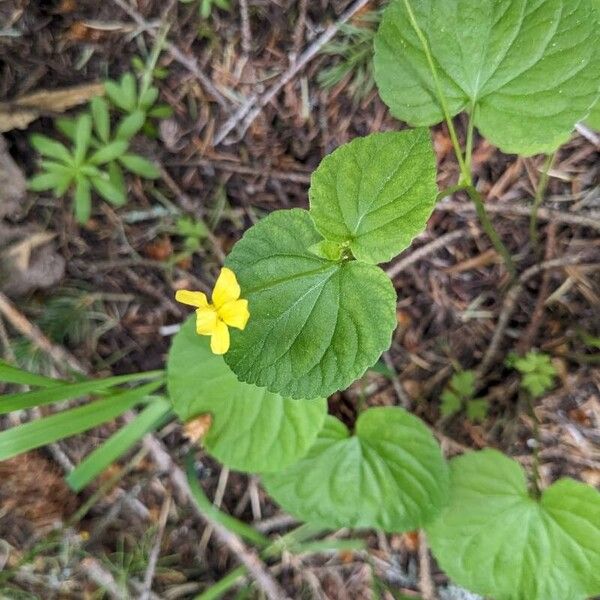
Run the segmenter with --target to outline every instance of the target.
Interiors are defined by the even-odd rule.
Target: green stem
[[[466,190],[467,185],[463,184],[458,184],[442,190],[437,194],[436,199],[436,203],[441,200],[452,195],[457,192]]]
[[[487,234],[498,253],[502,256],[513,281],[516,279],[517,272],[515,265],[509,252],[504,245],[486,213],[482,197],[473,185],[471,169],[474,127],[475,106],[471,106],[467,136],[465,158],[463,155],[449,109],[438,75],[434,60],[426,37],[417,21],[409,0],[403,0],[412,26],[424,50],[436,89],[437,96],[445,118],[454,150],[459,164],[461,175],[458,186],[451,188],[454,192],[464,188],[475,205],[477,214],[484,230]]]
[[[142,76],[139,94],[139,98],[149,89],[152,83],[154,71],[161,52],[164,46],[170,25],[168,24],[164,24],[159,31],[150,55],[144,69]]]
[[[475,112],[476,108],[474,103],[472,103],[471,108],[469,112],[469,119],[468,124],[466,145],[465,156],[465,164],[467,169],[470,174],[472,170],[473,137],[474,139],[474,128]]]
[[[475,206],[478,217],[484,230],[490,239],[494,247],[504,260],[506,267],[510,274],[513,281],[516,279],[517,275],[516,267],[510,253],[500,238],[491,221],[485,209],[483,199],[481,195],[473,185],[469,185],[465,189]]]
[[[534,442],[532,468],[532,487],[536,498],[541,498],[541,488],[539,448],[540,442],[539,422],[535,413],[533,399],[529,393],[525,392],[526,394],[530,412],[533,423],[533,430]]]
[[[535,194],[534,201],[531,212],[529,226],[530,240],[532,245],[537,252],[539,243],[538,242],[537,219],[538,211],[543,200],[549,179],[549,173],[557,154],[555,150],[555,152],[547,156],[544,164],[542,173]]]
[[[458,138],[446,100],[437,72],[437,70],[429,46],[428,42],[416,19],[409,0],[403,0],[408,13],[411,24],[424,50],[436,89],[436,93],[446,121],[452,143],[459,165],[461,173],[461,181],[468,185],[472,183],[471,173],[464,161],[461,147],[459,143]]]
[[[240,581],[246,574],[246,568],[243,566],[238,566],[214,584],[208,589],[196,596],[194,600],[216,600],[220,598]]]

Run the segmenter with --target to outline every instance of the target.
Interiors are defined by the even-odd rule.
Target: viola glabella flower
[[[204,293],[195,291],[180,290],[176,292],[176,300],[184,304],[196,307],[196,332],[200,335],[206,335],[211,336],[211,349],[214,354],[221,355],[228,351],[230,344],[230,337],[228,327],[234,327],[243,330],[249,318],[248,301],[240,298],[241,291],[235,275],[230,269],[223,267],[221,271],[215,285],[212,295],[212,303],[209,303]]]

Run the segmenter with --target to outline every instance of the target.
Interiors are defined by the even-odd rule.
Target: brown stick
[[[436,596],[435,584],[434,584],[431,572],[431,567],[427,541],[425,533],[421,530],[419,533],[419,546],[418,550],[419,562],[419,589],[423,597],[423,600],[435,600]]]
[[[478,369],[478,379],[486,374],[497,354],[502,340],[510,319],[515,309],[517,301],[527,281],[542,271],[549,269],[560,268],[570,265],[580,264],[589,259],[589,255],[581,255],[570,256],[554,259],[538,264],[534,265],[522,273],[517,282],[509,291],[506,295],[494,334]],[[589,266],[597,267],[600,266],[597,264]]]
[[[227,110],[229,107],[224,97],[221,93],[214,85],[207,75],[202,72],[195,58],[184,55],[175,44],[165,41],[165,48],[175,61],[179,62],[183,66],[199,81],[204,88],[223,109]],[[152,37],[156,38],[158,34],[156,30],[149,24],[139,12],[123,0],[111,0],[134,20],[142,30],[147,31]]]
[[[171,497],[167,495],[161,508],[155,541],[149,557],[148,563],[144,579],[142,591],[139,596],[139,600],[150,600],[151,590],[157,563],[160,553],[160,549],[166,526],[171,503]]]
[[[468,235],[464,230],[459,230],[447,233],[443,235],[431,242],[413,251],[407,256],[401,259],[386,269],[386,274],[393,280],[400,272],[432,253],[447,246],[453,242]]]
[[[590,227],[600,231],[600,213],[595,212],[591,212],[585,215],[581,215],[560,211],[543,208],[539,208],[537,216],[538,220],[547,221],[555,221],[557,222]],[[497,213],[502,215],[531,217],[531,208],[522,204],[492,203],[486,203],[486,211],[490,213]],[[435,210],[440,211],[458,213],[475,213],[475,208],[472,203],[467,203],[451,201],[441,201],[436,205]]]
[[[340,27],[347,21],[359,10],[371,0],[356,0],[349,9],[347,9],[335,23],[331,25],[312,43],[304,51],[282,74],[276,82],[263,95],[254,94],[225,122],[215,135],[214,142],[215,146],[222,142],[230,132],[241,124],[241,137],[258,116],[262,110],[297,73],[302,69],[318,54],[322,47],[332,39]]]
[[[256,583],[270,600],[286,600],[287,596],[281,587],[267,571],[264,565],[256,553],[247,548],[236,535],[231,532],[225,527],[202,512],[197,505],[185,475],[181,468],[175,463],[160,441],[151,436],[146,436],[143,443],[147,447],[156,463],[161,471],[168,474],[173,485],[180,494],[188,499],[195,512],[207,525],[212,527],[217,538],[230,549],[253,577]]]
[[[34,343],[37,347],[48,355],[58,367],[64,369],[66,364],[71,370],[81,374],[86,373],[85,369],[76,358],[59,346],[54,345],[35,324],[31,323],[14,305],[4,293],[0,292],[0,311],[13,326],[20,333]]]

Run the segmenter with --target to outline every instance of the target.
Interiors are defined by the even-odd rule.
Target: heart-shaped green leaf
[[[372,263],[386,262],[407,248],[415,236],[422,233],[436,201],[436,163],[428,130],[422,129],[399,132],[376,133],[356,139],[340,147],[324,158],[312,176],[310,191],[310,213],[318,230],[326,239],[347,245],[357,259]]]
[[[390,345],[392,332],[396,323],[396,294],[389,278],[378,267],[354,260],[331,261],[309,250],[321,240],[307,211],[299,209],[274,212],[248,230],[229,255],[226,265],[236,273],[242,293],[249,303],[250,318],[244,331],[231,331],[231,347],[224,359],[240,379],[295,398],[326,396],[349,385],[366,371]]]
[[[212,417],[212,423],[203,439],[207,451],[226,465],[240,471],[265,472],[284,468],[304,455],[313,443],[323,425],[328,406],[324,399],[304,400],[285,399],[262,388],[239,382],[222,358],[211,353],[208,338],[197,336],[193,317],[186,321],[174,339],[169,355],[167,367],[167,382],[169,394],[176,413],[184,422],[208,412]]]
[[[310,523],[328,528],[347,527],[379,528],[392,532],[406,531],[421,527],[437,515],[446,496],[448,483],[447,467],[437,443],[428,429],[418,418],[397,407],[370,408],[361,414],[357,421],[354,435],[350,435],[346,427],[335,418],[329,416],[317,440],[305,457],[287,469],[264,477],[263,481],[268,492],[283,508],[295,516]]]
[[[576,123],[586,116],[600,90],[600,44],[598,12],[592,0],[393,0],[386,10],[375,40],[375,75],[381,96],[396,117],[414,126],[429,126],[444,120],[434,80],[422,45],[416,34],[406,4],[412,8],[417,23],[427,40],[437,72],[437,76],[452,116],[464,110],[474,112],[474,122],[483,135],[503,151],[528,155],[552,151],[568,139]]]
[[[600,494],[591,487],[570,479],[561,479],[544,491],[539,501],[530,497],[527,491],[524,473],[518,463],[496,451],[486,450],[465,455],[451,461],[450,503],[428,529],[428,538],[434,553],[441,566],[453,580],[477,593],[499,600],[580,600],[600,594]]]

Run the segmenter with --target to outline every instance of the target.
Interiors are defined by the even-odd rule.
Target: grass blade
[[[243,566],[239,566],[231,571],[221,579],[203,592],[195,597],[194,600],[216,600],[220,598],[243,578],[246,573],[246,568]]]
[[[192,456],[187,459],[186,470],[189,485],[193,494],[196,503],[201,511],[211,519],[219,523],[240,537],[263,548],[270,544],[270,540],[265,536],[248,525],[222,512],[210,502],[199,483],[195,471]]]
[[[152,430],[167,416],[171,409],[171,403],[163,399],[156,399],[149,404],[134,420],[123,427],[99,447],[93,451],[70,473],[66,480],[68,484],[74,491],[79,492],[111,464],[126,452],[140,439],[147,433]]]
[[[73,383],[59,383],[45,389],[6,395],[0,399],[0,414],[45,405],[52,403],[76,398],[93,393],[98,393],[120,384],[145,379],[153,379],[162,375],[164,371],[153,371],[153,372],[130,374],[95,380],[89,380]]]
[[[138,403],[146,396],[152,393],[162,385],[161,380],[79,407],[71,409],[18,426],[0,433],[0,460],[5,460],[28,451],[83,432],[113,419]]]
[[[5,362],[0,360],[0,382],[5,383],[17,384],[33,386],[49,387],[65,383],[62,381],[35,374],[11,365]]]

